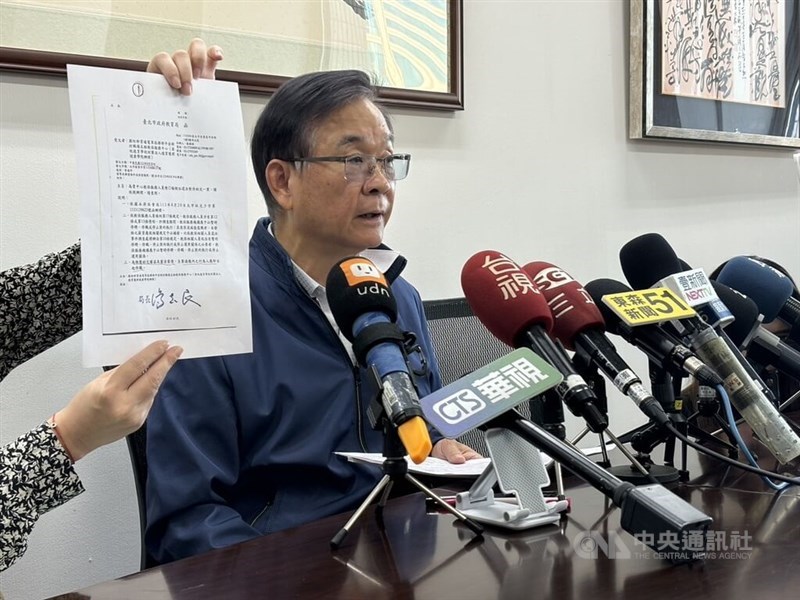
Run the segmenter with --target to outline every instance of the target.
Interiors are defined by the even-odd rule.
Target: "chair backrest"
[[[140,568],[144,569],[157,566],[157,562],[147,553],[144,538],[146,526],[146,501],[147,465],[147,422],[145,421],[141,428],[126,436],[126,440],[133,469],[134,481],[138,503],[140,526],[141,548]]]
[[[434,348],[438,360],[443,385],[447,385],[460,378],[510,352],[512,349],[492,335],[474,314],[464,298],[452,298],[448,299],[424,301],[423,304]],[[463,435],[459,440],[469,445],[484,456],[489,456],[483,431],[473,430]],[[530,417],[530,406],[527,402],[517,408],[525,417]]]
[[[132,467],[139,514],[141,547],[140,566],[141,570],[159,565],[147,552],[145,544],[146,514],[146,497],[147,465],[146,442],[147,436],[146,429],[147,425],[146,420],[141,428],[126,436],[126,440]],[[112,370],[116,366],[103,366],[104,371]]]

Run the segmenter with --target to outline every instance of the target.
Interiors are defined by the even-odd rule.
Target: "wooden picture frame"
[[[19,0],[0,3],[0,69],[16,71],[65,75],[67,63],[143,71],[149,59],[159,51],[186,48],[190,39],[200,37],[223,48],[226,57],[216,74],[218,79],[238,82],[241,91],[270,94],[289,77],[311,71],[359,68],[373,75],[386,105],[443,110],[463,110],[463,0],[274,0],[260,3],[211,0],[187,3],[168,3],[146,0],[125,4],[125,14],[108,13],[108,3],[100,3],[96,12],[84,1]],[[265,31],[272,24],[278,31]]]
[[[657,138],[800,148],[800,4],[791,0],[732,0],[726,3],[703,0],[697,4],[675,0],[630,0],[630,69],[629,136],[632,140]]]

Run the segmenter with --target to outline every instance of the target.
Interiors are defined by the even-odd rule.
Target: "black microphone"
[[[749,297],[715,280],[713,284],[720,298],[724,302],[736,319],[734,323],[728,326],[725,330],[736,345],[747,353],[747,357],[763,366],[770,365],[796,379],[800,380],[800,353],[784,342],[776,335],[761,326],[760,316],[758,307]]]
[[[625,323],[607,306],[602,301],[602,297],[606,295],[630,292],[630,288],[621,282],[610,279],[597,279],[586,284],[585,289],[593,300],[600,311],[609,332],[618,335],[644,352],[653,363],[679,377],[687,375],[693,376],[703,385],[714,387],[722,383],[721,378],[678,339],[658,325],[645,325],[632,327]]]
[[[761,317],[757,305],[747,296],[717,281],[712,280],[711,282],[718,296],[734,317],[734,321],[725,326],[724,330],[734,344],[742,350],[746,350],[754,327],[761,324]]]
[[[556,387],[556,391],[573,414],[583,417],[591,431],[598,433],[607,428],[607,418],[597,407],[595,394],[575,369],[562,346],[551,339],[547,333],[552,327],[553,317],[545,299],[527,273],[505,255],[495,251],[482,251],[472,256],[462,268],[461,279],[462,289],[473,312],[492,334],[512,347],[526,347],[531,349],[561,372],[565,380]]]
[[[698,317],[692,317],[674,322],[701,359],[721,376],[731,401],[774,456],[784,464],[800,456],[800,440],[749,374],[743,365],[720,336]],[[620,252],[621,265],[631,285],[639,289],[645,289],[665,278],[682,271],[680,261],[672,248],[660,234],[650,233],[636,238],[624,245]]]
[[[355,355],[361,365],[374,367],[382,387],[382,405],[388,418],[397,429],[398,435],[410,457],[417,464],[423,462],[430,453],[432,446],[417,393],[409,373],[404,348],[405,336],[395,324],[397,313],[396,301],[383,274],[371,261],[362,257],[349,257],[338,262],[330,271],[326,283],[327,296],[335,321],[347,339],[352,342]],[[371,420],[377,421],[374,415],[370,414]]]

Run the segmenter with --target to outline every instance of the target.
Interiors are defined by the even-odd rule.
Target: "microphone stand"
[[[734,439],[727,424],[718,413],[719,404],[715,398],[712,403],[705,399],[698,403],[698,410],[687,418],[683,412],[683,406],[675,401],[680,395],[680,379],[673,377],[669,370],[650,360],[650,373],[652,393],[678,430],[685,435],[691,434],[697,439],[706,443],[720,446],[728,450],[729,455],[735,457],[738,453],[735,446],[716,437],[700,428],[695,422],[698,415],[709,416],[712,410],[718,423],[730,439]],[[676,469],[674,465],[675,437],[668,431],[653,422],[632,435],[630,441],[633,448],[638,452],[640,457],[647,457],[650,472],[658,481],[665,483],[677,480],[684,482],[689,481],[689,473],[687,467],[687,447],[685,443],[681,443],[681,469]],[[665,443],[664,465],[654,465],[648,456],[659,443]]]
[[[381,494],[375,513],[379,529],[384,530],[383,511],[394,483],[406,480],[433,500],[442,508],[456,517],[479,537],[483,531],[482,527],[436,494],[408,472],[408,464],[405,458],[407,454],[398,434],[396,427],[388,417],[383,406],[382,398],[383,390],[377,370],[373,366],[368,370],[378,390],[371,402],[370,415],[376,415],[376,422],[372,424],[374,429],[382,429],[384,437],[382,454],[384,458],[382,465],[383,476],[343,527],[335,534],[329,543],[332,549],[338,549],[349,532],[373,500]]]
[[[738,460],[738,449],[736,445],[736,439],[728,423],[719,413],[720,405],[719,400],[716,395],[716,390],[698,385],[698,398],[696,410],[687,419],[688,429],[696,439],[701,440],[709,444],[715,444],[727,450],[730,458]],[[718,427],[718,432],[724,432],[730,441],[726,442],[714,436],[714,433],[710,433],[701,428],[696,422],[699,417],[712,418]],[[703,390],[710,390],[711,395],[706,394]]]
[[[621,509],[620,523],[623,529],[633,535],[640,535],[643,541],[659,552],[658,539],[679,539],[679,550],[661,555],[674,563],[684,563],[703,558],[705,552],[692,547],[692,539],[699,535],[705,540],[705,534],[712,521],[711,517],[701,512],[659,484],[635,487],[631,483],[623,481],[584,456],[580,451],[556,438],[537,425],[523,418],[517,411],[512,409],[483,424],[488,428],[505,428],[564,464],[568,468],[612,500],[614,504]]]
[[[660,483],[668,483],[680,480],[686,482],[689,474],[686,465],[686,449],[684,444],[682,452],[682,470],[674,468],[674,460],[675,438],[669,431],[652,422],[638,429],[630,437],[631,446],[637,453],[637,457],[647,464],[649,475]],[[676,397],[673,386],[673,378],[669,370],[660,366],[655,361],[650,361],[649,366],[652,393],[670,419],[678,430],[685,434],[687,426],[686,420],[682,413],[676,406]],[[657,445],[665,443],[664,465],[655,465],[649,455]],[[615,469],[615,473],[623,479],[631,479],[625,474]]]
[[[602,458],[601,466],[614,472],[624,480],[629,476],[638,482],[653,481],[647,468],[638,461],[608,427],[598,433]],[[596,406],[606,416],[608,403],[605,380],[598,370],[591,362],[588,356],[578,350],[571,359],[576,370],[587,382],[594,392],[597,399]],[[604,434],[608,436],[612,443],[616,446],[639,473],[635,478],[631,477],[633,470],[628,467],[612,467],[608,456]],[[570,442],[575,447],[591,430],[587,427]]]
[[[533,420],[539,422],[546,431],[562,441],[566,441],[566,430],[564,424],[564,420],[563,403],[554,390],[548,390],[538,397],[531,400],[532,416],[535,412],[537,418]],[[562,470],[560,462],[554,460],[553,465],[556,487],[557,500],[562,500],[566,499]]]

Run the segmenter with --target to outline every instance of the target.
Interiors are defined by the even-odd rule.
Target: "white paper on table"
[[[420,465],[415,463],[406,455],[409,471],[413,473],[446,477],[478,477],[490,462],[490,458],[484,458],[469,460],[460,465],[452,464],[444,460],[428,456]],[[359,462],[380,465],[384,462],[385,458],[381,453],[335,452],[340,456],[345,457],[352,462]]]
[[[182,96],[158,74],[68,65],[68,82],[81,197],[81,242],[83,309],[83,362],[86,367],[120,363],[152,341],[165,339],[184,348],[183,358],[252,352],[252,334],[249,288],[245,142],[237,84],[195,79],[191,96]]]
[[[406,455],[409,471],[413,473],[444,477],[462,477],[466,478],[479,476],[490,462],[490,458],[473,459],[461,464],[453,464],[441,459],[429,457],[419,465],[415,463]],[[379,465],[386,459],[381,453],[341,452],[334,453],[353,462],[361,462]],[[579,450],[585,455],[590,456],[601,453],[601,446]],[[546,469],[553,463],[553,459],[547,454],[540,451],[540,456],[543,464]],[[605,447],[610,450],[616,447],[610,443]]]

